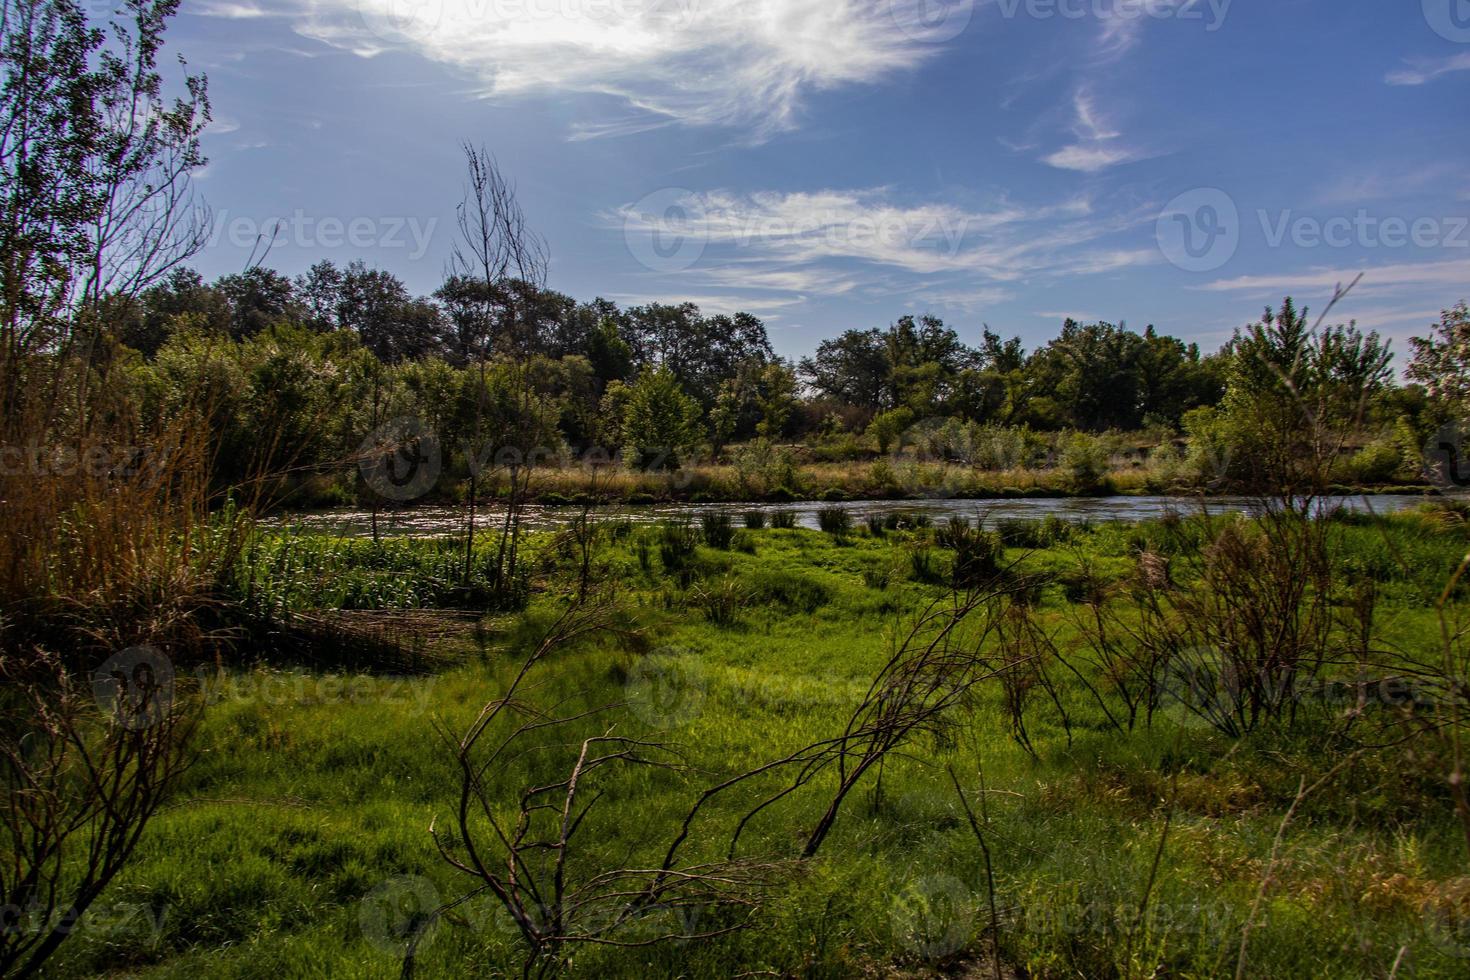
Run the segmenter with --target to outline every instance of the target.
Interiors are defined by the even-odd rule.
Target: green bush
[[[817,512],[818,523],[821,530],[836,537],[840,538],[849,533],[852,527],[852,516],[849,510],[839,507],[822,507]]]
[[[722,550],[729,550],[733,535],[733,522],[730,514],[725,512],[707,512],[701,516],[702,531],[704,540],[710,547]]]

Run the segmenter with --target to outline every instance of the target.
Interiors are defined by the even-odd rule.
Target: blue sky
[[[983,323],[1035,346],[1055,334],[1063,316],[1149,324],[1212,349],[1283,294],[1319,309],[1337,282],[1366,274],[1339,312],[1402,342],[1470,291],[1470,0],[432,0],[185,0],[169,43],[208,75],[215,114],[200,188],[216,212],[215,240],[195,264],[210,277],[243,267],[258,230],[282,222],[267,264],[294,275],[319,258],[367,260],[427,293],[442,279],[462,187],[461,140],[486,144],[515,183],[529,220],[551,246],[551,286],[582,299],[694,300],[712,312],[745,309],[765,318],[777,352],[796,357],[843,329],[885,325],[906,312],[933,312],[974,342]]]

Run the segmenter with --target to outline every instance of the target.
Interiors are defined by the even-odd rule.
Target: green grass
[[[1128,736],[1112,731],[1077,688],[1068,687],[1072,734],[1042,705],[1028,722],[1035,759],[1011,739],[998,691],[985,687],[949,738],[919,740],[854,794],[820,856],[771,893],[753,929],[711,941],[636,949],[585,948],[572,965],[576,975],[725,977],[742,972],[831,977],[933,970],[960,962],[982,977],[987,884],[981,852],[944,770],[951,765],[974,794],[983,770],[1004,960],[1034,976],[1233,976],[1241,930],[1299,778],[1331,765],[1320,729],[1262,733],[1236,745],[1174,710]],[[450,743],[505,686],[556,609],[569,560],[548,535],[530,547],[537,594],[525,612],[486,618],[490,650],[431,676],[403,678],[258,668],[204,676],[210,699],[196,763],[183,794],[152,823],[136,858],[102,902],[110,914],[63,947],[58,976],[112,972],[151,977],[395,977],[400,949],[383,913],[395,895],[447,901],[471,887],[438,858],[426,828],[450,818],[458,786]],[[585,867],[653,861],[702,787],[840,730],[911,614],[943,591],[955,556],[927,529],[859,530],[841,537],[793,528],[741,531],[755,553],[689,544],[690,529],[626,529],[599,554],[601,577],[619,584],[628,631],[592,635],[543,662],[529,696],[564,710],[626,702],[587,727],[656,733],[685,752],[690,771],[619,775],[590,819]],[[1427,747],[1369,753],[1297,810],[1250,944],[1250,977],[1385,976],[1403,948],[1402,977],[1462,977],[1470,951],[1433,926],[1440,911],[1470,911],[1465,851],[1442,780],[1447,764]],[[456,554],[436,544],[293,539],[262,542],[256,571],[284,607],[356,602],[413,607],[442,601]],[[1401,647],[1433,643],[1435,624],[1428,603],[1466,549],[1465,533],[1413,515],[1338,522],[1340,558],[1379,581],[1386,629]],[[1170,528],[1102,525],[1076,531],[1003,528],[1008,562],[1023,557],[1041,579],[1038,619],[1067,643],[1072,615],[1063,580],[1086,560],[1105,579],[1127,576],[1137,547],[1170,548]],[[519,974],[523,952],[503,912],[477,900],[432,931],[419,960],[420,977]],[[743,837],[742,854],[793,854],[824,803],[819,789],[777,805]],[[492,772],[492,788],[512,806],[516,790],[566,765],[565,733]],[[748,796],[733,795],[701,819],[695,853],[714,857]],[[700,595],[727,587],[741,597],[725,615],[702,614]],[[1146,914],[1138,911],[1166,822],[1169,829]],[[928,546],[935,580],[915,580],[909,555]]]

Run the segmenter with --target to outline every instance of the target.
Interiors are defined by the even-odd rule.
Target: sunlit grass
[[[1130,736],[1118,735],[1079,696],[1070,734],[1045,710],[1031,723],[1034,760],[1011,739],[997,693],[986,690],[966,714],[955,739],[919,742],[855,796],[820,857],[771,896],[755,930],[710,942],[638,950],[586,949],[573,964],[577,975],[724,977],[742,971],[831,976],[928,968],[958,957],[983,976],[978,942],[988,919],[983,859],[944,770],[951,765],[973,793],[983,771],[1005,960],[1038,976],[1234,975],[1239,934],[1300,775],[1321,769],[1328,747],[1314,730],[1231,743],[1176,710]],[[428,677],[402,678],[259,669],[201,676],[212,702],[186,794],[151,826],[138,857],[103,904],[150,911],[111,928],[85,929],[63,950],[67,974],[119,969],[159,977],[396,976],[399,949],[374,918],[384,888],[411,887],[444,901],[469,889],[436,856],[426,828],[451,814],[457,786],[448,744],[503,687],[555,606],[567,559],[544,538],[533,551],[532,574],[541,595],[523,615],[487,619],[493,653]],[[638,541],[657,541],[658,527],[628,530],[598,558],[604,579],[616,582],[638,636],[607,633],[553,654],[531,696],[564,709],[626,701],[596,725],[656,734],[687,753],[687,773],[636,773],[612,781],[593,819],[594,860],[614,863],[653,860],[703,786],[838,731],[913,610],[944,587],[912,579],[907,552],[933,539],[933,528],[870,533],[860,525],[842,540],[811,530],[748,530],[755,554],[698,547],[686,564],[689,586],[665,571],[655,542],[645,568]],[[1300,809],[1251,947],[1250,977],[1386,975],[1403,947],[1417,977],[1461,976],[1463,952],[1430,914],[1462,900],[1465,858],[1440,776],[1443,760],[1369,755]],[[1465,549],[1465,531],[1411,516],[1341,522],[1340,556],[1379,578],[1394,643],[1431,643],[1435,624],[1424,597]],[[398,579],[422,589],[455,554],[424,544],[296,540],[262,543],[260,576],[290,605],[371,594],[338,578]],[[521,947],[494,904],[475,902],[434,930],[419,959],[420,976],[519,974]],[[1056,577],[1086,559],[1112,579],[1128,575],[1135,549],[1163,543],[1165,528],[1099,525],[1032,552],[1029,569]],[[820,808],[820,792],[784,800],[742,838],[742,853],[791,853]],[[695,612],[691,586],[728,580],[750,598],[723,624]],[[499,767],[489,778],[508,801],[556,754],[549,750]],[[1065,644],[1072,610],[1054,578],[1042,590],[1038,616]],[[695,850],[716,857],[743,798],[715,806]],[[1142,891],[1167,821],[1169,833],[1147,913],[1139,919]],[[954,912],[937,926],[913,911],[928,901]],[[390,600],[433,599],[402,584],[379,594]],[[935,548],[941,578],[953,555]]]

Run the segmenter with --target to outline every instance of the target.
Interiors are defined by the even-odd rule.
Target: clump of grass
[[[785,510],[776,511],[771,514],[771,527],[777,529],[794,529],[796,526],[796,512]]]
[[[870,534],[874,537],[880,538],[884,536],[886,530],[885,521],[882,515],[870,514],[865,519],[866,526]]]
[[[849,510],[839,507],[824,507],[818,509],[817,514],[818,523],[821,530],[837,538],[841,538],[850,533],[852,526],[852,516]]]
[[[772,569],[759,571],[752,580],[755,597],[762,602],[777,605],[785,610],[810,614],[832,600],[832,592],[824,583],[800,573],[783,569]]]
[[[1054,515],[1049,515],[1041,521],[1022,519],[1003,519],[997,522],[996,529],[1007,546],[1031,549],[1044,549],[1071,541],[1081,529]]]
[[[751,530],[758,530],[763,529],[766,525],[766,517],[765,512],[758,510],[746,510],[743,515],[744,527]]]
[[[952,549],[957,547],[957,543],[967,540],[974,530],[967,520],[960,516],[952,516],[946,524],[936,530],[935,541],[939,547]]]
[[[658,537],[661,564],[667,572],[672,574],[684,571],[696,554],[700,534],[687,523],[668,522],[660,526]]]
[[[956,588],[971,588],[996,578],[1002,571],[1005,545],[998,534],[967,527],[966,532],[951,537],[951,546],[956,552],[951,580]]]
[[[917,530],[928,528],[932,523],[930,516],[926,514],[909,512],[892,512],[883,516],[883,526],[889,531],[906,530]]]
[[[922,544],[909,550],[910,575],[914,581],[931,584],[937,583],[942,580],[938,563],[931,548]]]
[[[733,535],[733,522],[730,514],[726,512],[707,512],[700,517],[704,542],[711,547],[721,550],[729,550]]]
[[[755,536],[747,532],[742,531],[734,533],[730,547],[732,550],[741,553],[755,555],[757,550]]]
[[[689,600],[714,626],[729,627],[738,623],[740,614],[750,602],[752,595],[733,577],[726,577],[713,584],[697,586],[690,590]]]

